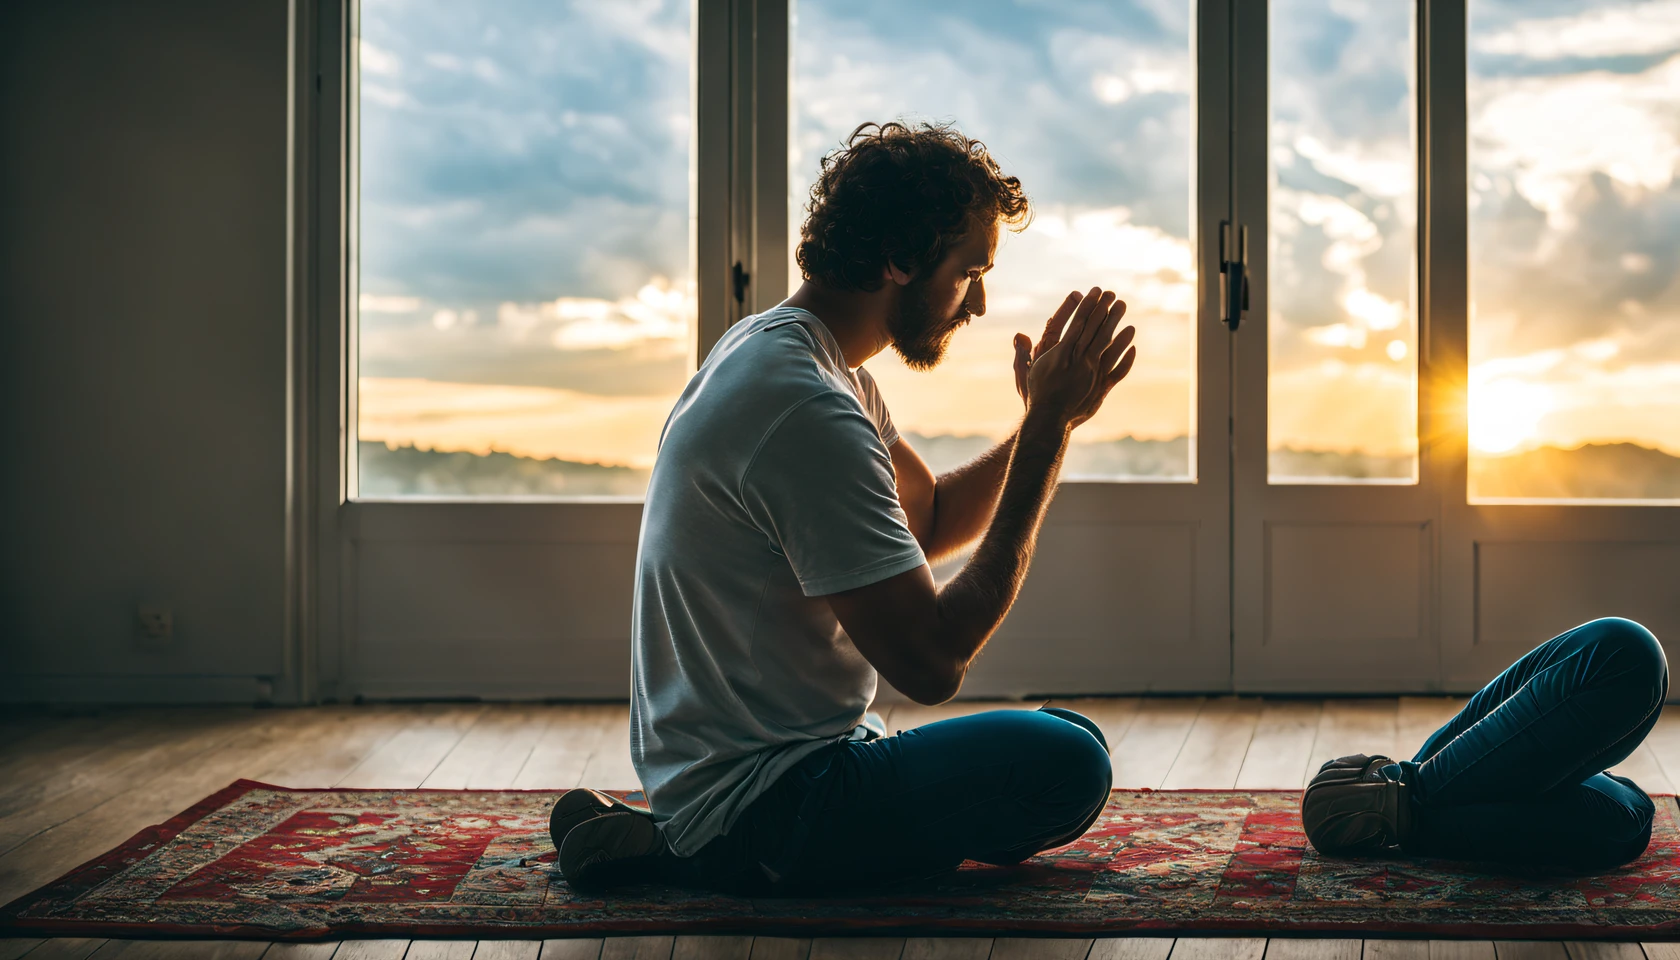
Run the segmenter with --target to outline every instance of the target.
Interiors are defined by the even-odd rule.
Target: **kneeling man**
[[[563,875],[578,890],[646,879],[745,893],[811,892],[937,873],[968,859],[1007,865],[1080,837],[1106,805],[1111,775],[1107,745],[1095,724],[1070,710],[995,711],[882,736],[863,723],[880,675],[919,703],[937,704],[957,694],[968,668],[1017,597],[1072,429],[1092,416],[1133,365],[1133,328],[1119,329],[1126,304],[1102,289],[1067,296],[1037,342],[1017,334],[1013,372],[1025,409],[1016,434],[971,464],[937,479],[898,433],[863,362],[890,347],[917,370],[935,367],[957,329],[986,310],[985,282],[1002,226],[1023,226],[1030,210],[1018,179],[1004,175],[982,145],[947,127],[865,124],[823,163],[796,255],[806,282],[783,304],[733,325],[692,378],[667,421],[646,499],[635,588],[631,749],[653,813],[650,817],[591,790],[571,791],[554,808],[553,831]],[[949,584],[936,586],[927,561],[949,555],[979,539],[970,561]]]

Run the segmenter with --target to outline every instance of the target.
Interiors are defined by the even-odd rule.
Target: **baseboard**
[[[21,674],[0,677],[0,704],[252,704],[270,702],[274,696],[272,678],[249,676],[229,676],[43,675]]]

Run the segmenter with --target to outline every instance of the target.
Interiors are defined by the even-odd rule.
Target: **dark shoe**
[[[603,792],[586,788],[567,790],[556,802],[551,812],[551,839],[557,851],[571,829],[588,820],[614,811],[637,812],[634,808]]]
[[[562,875],[573,889],[588,892],[648,877],[651,860],[666,851],[665,843],[651,815],[638,811],[613,811],[584,821],[567,833],[559,849],[558,862]]]
[[[1302,797],[1302,821],[1309,841],[1321,853],[1329,855],[1353,855],[1374,853],[1407,844],[1411,830],[1411,809],[1406,785],[1382,771],[1395,762],[1384,756],[1351,755],[1327,762],[1309,783]]]

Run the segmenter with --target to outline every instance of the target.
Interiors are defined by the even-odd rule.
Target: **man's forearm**
[[[1008,438],[973,460],[937,478],[934,493],[932,527],[925,550],[931,562],[937,562],[969,544],[985,532],[999,498],[1018,434],[1011,434]]]
[[[1070,429],[1066,423],[1050,416],[1036,417],[1029,411],[1008,458],[1007,470],[992,521],[970,561],[938,594],[941,651],[965,669],[1009,611],[1030,566],[1039,528],[1054,490]]]

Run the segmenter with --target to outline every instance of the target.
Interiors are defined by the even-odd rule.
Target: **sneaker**
[[[1353,755],[1326,762],[1308,785],[1302,797],[1302,820],[1308,839],[1319,852],[1328,855],[1353,855],[1374,853],[1405,845],[1411,834],[1411,807],[1406,784],[1392,773],[1400,768],[1389,758],[1382,756]]]
[[[576,890],[588,892],[644,878],[649,860],[666,851],[664,840],[650,814],[634,810],[609,812],[584,821],[568,832],[559,848],[558,861],[563,878]]]
[[[556,802],[551,812],[550,828],[553,845],[558,852],[566,835],[576,826],[591,819],[613,811],[638,812],[633,807],[601,791],[585,788],[567,790]]]

